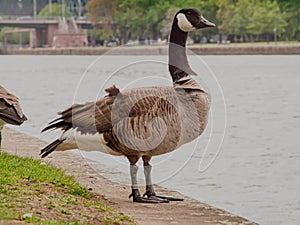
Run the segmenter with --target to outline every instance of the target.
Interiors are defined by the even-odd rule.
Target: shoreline
[[[14,49],[0,50],[0,55],[105,55],[103,54],[112,55],[168,55],[168,50],[167,46],[160,45],[158,46],[137,46],[105,47],[88,47],[80,48],[82,47],[72,48],[39,48],[31,49],[27,48],[21,49]],[[219,44],[203,45],[188,45],[187,48],[192,54],[201,55],[296,55],[300,54],[300,43],[286,44],[279,43],[261,44],[225,44],[217,45]]]
[[[127,199],[130,192],[130,185],[126,185],[126,181],[127,175],[110,168],[106,168],[92,161],[87,160],[78,154],[66,151],[67,152],[55,152],[43,161],[63,169],[68,175],[72,175],[81,184],[89,188],[94,192],[104,196],[111,202],[113,208],[119,211],[131,216],[137,223],[145,225],[188,224],[192,225],[205,224],[229,224],[233,225],[244,224],[248,224],[255,225],[256,223],[218,208],[214,207],[191,198],[174,191],[155,185],[157,192],[166,195],[177,197],[184,197],[184,202],[172,202],[164,204],[145,204],[133,203],[131,199]],[[39,154],[40,149],[47,143],[39,139],[6,127],[3,132],[3,151],[12,154],[24,157],[31,157],[35,159],[40,159]],[[109,178],[114,176],[114,179]]]

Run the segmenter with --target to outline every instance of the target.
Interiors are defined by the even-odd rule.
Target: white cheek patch
[[[189,21],[184,14],[180,13],[177,15],[178,25],[179,27],[182,31],[187,32],[191,31],[196,29]]]

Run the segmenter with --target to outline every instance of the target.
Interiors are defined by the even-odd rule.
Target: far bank
[[[169,52],[167,46],[162,45],[156,46],[148,46],[144,45],[142,46],[131,46],[109,47],[92,47],[56,48],[36,48],[32,49],[28,48],[18,49],[15,48],[11,49],[0,49],[0,54],[3,55],[102,55],[106,54],[111,55],[165,55]],[[293,43],[262,43],[228,44],[216,44],[194,45],[189,45],[188,47],[190,54],[203,55],[296,55],[300,54],[300,43]]]

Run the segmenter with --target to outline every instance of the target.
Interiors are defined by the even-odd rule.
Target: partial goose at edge
[[[23,113],[19,102],[19,99],[15,96],[7,91],[4,87],[0,86],[0,149],[1,147],[2,135],[1,133],[3,128],[6,123],[14,125],[21,125],[25,120],[26,122],[27,118]]]

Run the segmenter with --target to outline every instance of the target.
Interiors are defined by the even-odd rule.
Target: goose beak
[[[208,27],[214,27],[217,26],[213,23],[209,21],[202,16],[200,16],[200,20],[197,26],[198,29]]]

